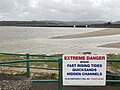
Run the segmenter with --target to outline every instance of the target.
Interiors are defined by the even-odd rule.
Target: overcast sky
[[[0,21],[5,20],[41,20],[59,20],[64,21],[62,20],[73,21],[85,21],[92,20],[97,21],[95,20],[111,21],[115,21],[120,20],[120,0],[0,0]]]

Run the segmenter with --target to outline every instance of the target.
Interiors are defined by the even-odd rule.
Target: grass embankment
[[[109,62],[109,67],[110,65],[112,69],[120,69],[120,62]],[[120,60],[120,54],[115,55],[117,54],[108,54],[107,57],[109,59],[116,60]]]
[[[46,68],[58,68],[59,66],[59,64],[54,62],[32,62],[31,61],[30,66],[35,66],[40,67],[43,68],[41,67]],[[26,58],[26,56],[11,55],[8,55],[0,54],[0,62],[3,62],[13,60],[25,60]],[[49,56],[51,57],[39,56],[30,56],[30,59],[42,59],[40,60],[44,59],[42,60],[47,59],[49,60],[56,59],[58,58],[52,58],[55,57],[62,57],[63,54],[55,54],[53,55]],[[120,60],[120,55],[112,54],[107,54],[107,59]],[[108,63],[110,64],[110,66],[116,69],[120,69],[120,63],[112,62]],[[14,63],[10,65],[26,66],[26,65],[25,61],[24,63]]]
[[[11,66],[22,66],[26,67],[26,62],[21,62],[23,63],[14,63],[8,64],[12,67],[0,66],[0,73],[10,74],[18,76],[24,76],[28,73],[26,73],[26,69],[21,69],[13,67]],[[46,78],[46,79],[50,78],[48,79],[58,78],[58,74],[57,74],[54,72],[46,73],[46,72],[44,73],[39,70],[41,69],[36,69],[34,68],[35,70],[30,69],[33,71],[31,71],[31,75],[37,76],[37,78],[42,78],[42,79]],[[55,62],[30,62],[30,66],[33,67],[42,68],[59,68],[59,63]],[[0,62],[10,61],[13,60],[11,61],[16,60],[26,60],[26,56],[14,55],[10,55],[0,54]],[[45,56],[32,56],[28,57],[32,60],[36,60],[34,59],[39,60],[37,59],[42,60],[56,60],[60,58],[57,58],[62,56],[62,54],[53,54],[55,55]]]
[[[14,60],[26,60],[26,56],[10,55],[8,55],[0,54],[0,62],[2,62]],[[30,66],[35,66],[44,67],[48,68],[46,67],[51,68],[58,68],[59,64],[58,66],[58,63],[52,62],[32,62],[31,61]],[[58,58],[56,57],[60,57],[63,55],[61,54],[55,54],[48,57],[46,56],[30,56],[30,59],[34,60],[33,59],[47,60],[57,60]],[[20,65],[25,66],[26,66],[26,65],[25,61],[24,63],[14,63],[10,65],[17,65],[22,66]]]
[[[35,66],[41,68],[59,68],[59,63],[53,62],[32,62],[31,61],[30,66],[34,66],[33,67]],[[3,62],[13,60],[26,60],[26,56],[11,55],[8,55],[0,54],[0,62]],[[6,73],[7,72],[12,73],[10,74],[16,73],[13,75],[18,75],[16,76],[22,75],[26,75],[26,70],[22,71],[23,72],[19,71],[14,71],[14,70],[9,68],[9,67],[4,66],[0,66],[0,72]],[[38,59],[43,60],[48,59],[46,60],[51,60],[55,59],[53,60],[59,59],[54,57],[62,57],[63,54],[55,54],[53,55],[49,56],[51,57],[41,56],[30,56],[30,59]],[[50,78],[54,78],[59,76],[55,74],[57,73],[52,73],[50,74],[46,73],[44,74],[40,72],[41,73],[37,73],[36,75],[41,77],[38,78],[46,78],[44,77]],[[110,62],[106,65],[109,65],[111,68],[111,70],[119,70],[120,68],[120,63],[116,62]],[[113,59],[118,60],[116,59],[120,60],[120,55],[112,54],[107,54],[107,59]],[[15,63],[9,65],[25,66],[26,66],[26,62],[22,63]]]

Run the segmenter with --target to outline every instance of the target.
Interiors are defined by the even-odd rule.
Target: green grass
[[[112,69],[120,69],[120,62],[109,62],[109,67],[110,65]],[[109,59],[116,60],[120,60],[120,55],[112,54],[107,54],[107,58]]]
[[[50,56],[57,57],[61,57],[65,54],[54,54]]]
[[[120,69],[120,61],[119,63],[115,62],[111,62],[109,63],[112,68],[115,69]]]
[[[42,67],[45,68],[43,67],[50,68],[58,68],[59,66],[59,64],[54,62],[31,62],[30,65],[33,66]],[[11,55],[0,54],[0,62],[8,61],[13,60],[22,60],[27,58],[25,56]],[[60,57],[64,54],[56,54],[52,55],[50,57],[40,56],[30,56],[30,59],[44,59],[42,60],[47,59],[51,59],[49,60],[54,59],[56,58],[54,57]],[[24,63],[12,63],[11,65],[25,66],[26,66],[26,65],[25,61]]]
[[[31,62],[30,65],[33,66],[43,67],[54,68],[58,68],[59,66],[59,64],[54,62]],[[20,60],[26,59],[26,57],[24,56],[12,55],[0,54],[0,60],[1,62],[4,61],[17,60],[21,59]],[[49,57],[43,56],[30,56],[30,59],[55,59],[55,57],[62,57],[63,54],[54,54]],[[110,59],[120,59],[120,55],[111,54],[107,54],[107,58]],[[112,68],[119,69],[120,69],[120,63],[112,62],[109,63],[109,64]],[[13,65],[26,66],[26,63],[13,63],[15,64],[11,64]]]
[[[59,68],[59,63],[55,62],[30,62],[30,66],[34,66],[42,68]],[[0,62],[8,61],[13,60],[25,60],[26,58],[26,56],[11,55],[0,54]],[[54,54],[49,57],[43,56],[30,56],[30,59],[44,59],[42,60],[47,59],[51,59],[49,60],[54,59],[54,60],[59,59],[55,57],[62,57],[63,54]],[[41,79],[42,78],[45,79],[43,78],[56,79],[54,78],[58,77],[58,75],[54,73],[50,73],[52,74],[47,74],[39,75]],[[112,69],[114,70],[115,68],[116,70],[120,69],[120,63],[116,62],[109,62],[108,64],[111,68]],[[120,55],[110,54],[108,54],[107,57],[107,59],[116,59],[120,60]],[[26,62],[22,63],[12,63],[11,65],[26,66]],[[24,72],[18,72],[17,71],[16,76],[22,75],[23,77],[25,75],[26,77],[26,71]],[[9,69],[4,70],[3,68],[3,71],[4,73],[9,72],[13,72],[8,70]]]
[[[120,59],[120,55],[111,54],[107,54],[107,58],[110,59]]]
[[[42,67],[41,68],[43,67],[44,68],[58,68],[59,67],[59,63],[55,62],[32,62],[31,61],[30,66]],[[26,66],[26,63],[15,63],[17,64],[13,63],[15,64],[10,64],[12,65],[25,66]]]
[[[33,62],[29,64],[32,66],[36,66],[43,67],[54,68],[58,68],[59,64],[54,62]]]

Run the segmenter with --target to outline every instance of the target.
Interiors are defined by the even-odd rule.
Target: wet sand
[[[104,36],[115,35],[119,35],[120,33],[120,28],[113,28],[109,29],[106,29],[98,31],[90,32],[86,33],[82,33],[70,35],[59,36],[55,37],[51,37],[50,39],[67,39],[78,38],[82,38],[93,37]]]
[[[98,46],[98,47],[102,47],[111,48],[120,48],[120,42],[116,43],[111,43],[103,45]]]

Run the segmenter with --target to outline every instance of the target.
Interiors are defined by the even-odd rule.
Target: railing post
[[[63,89],[62,80],[62,58],[58,59],[60,60],[59,63],[59,90],[62,90]]]
[[[27,70],[27,77],[30,77],[30,62],[29,57],[29,53],[27,53],[26,56],[26,60],[27,60],[26,64]]]

